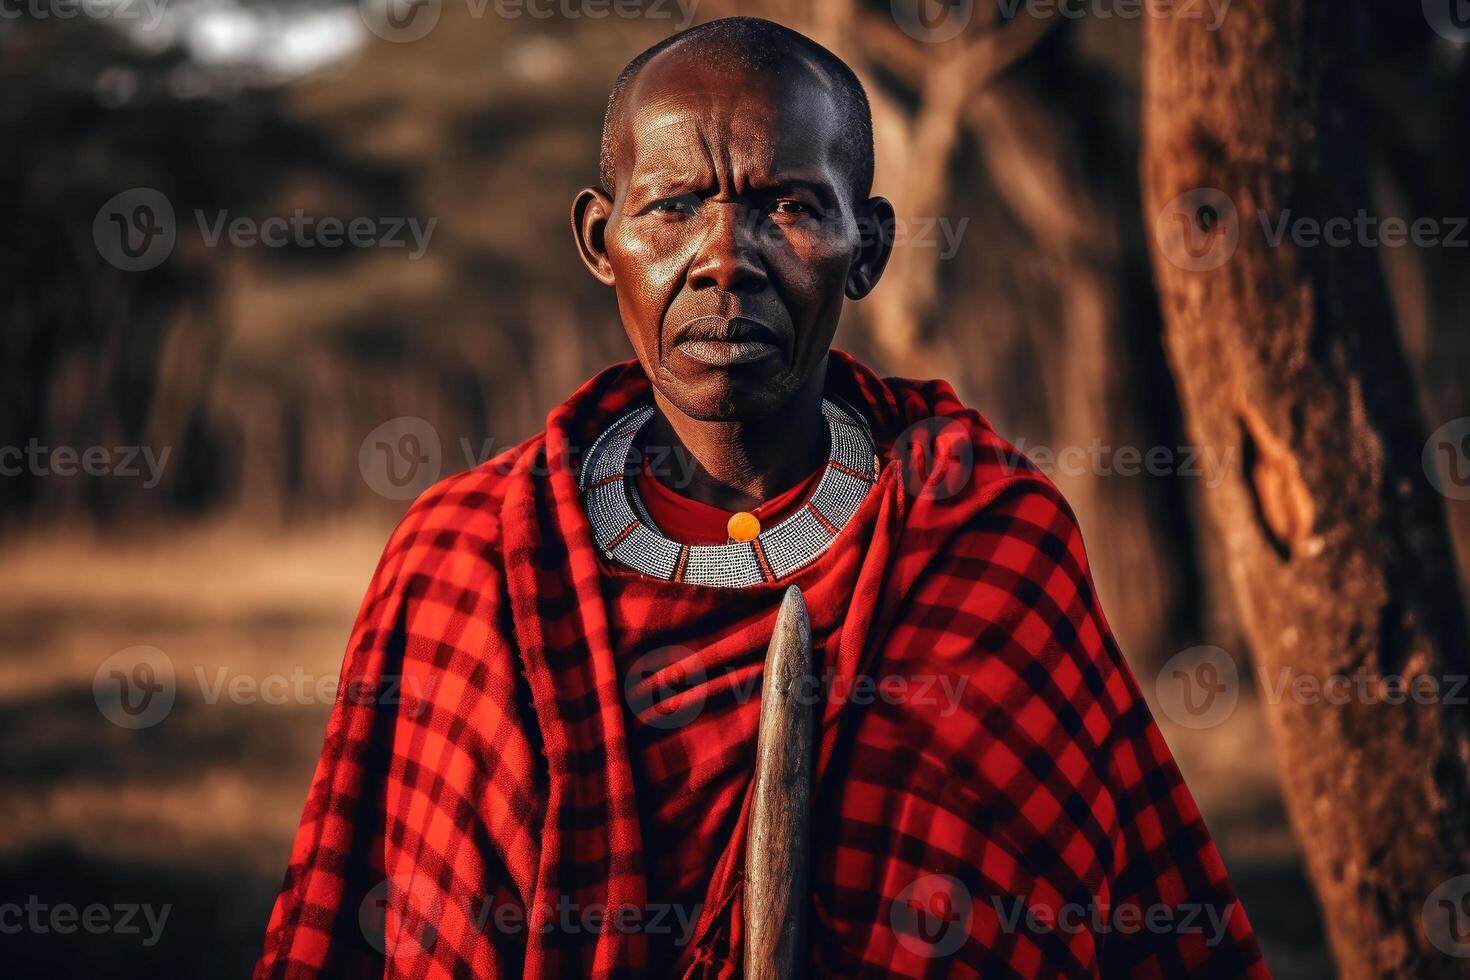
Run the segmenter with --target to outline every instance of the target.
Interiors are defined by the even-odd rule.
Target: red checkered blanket
[[[413,505],[386,547],[347,647],[342,685],[255,977],[739,976],[742,938],[742,871],[763,659],[780,597],[792,581],[806,593],[821,678],[807,946],[813,976],[1266,976],[1258,948],[1214,845],[1099,610],[1074,517],[1055,488],[942,383],[882,378],[835,350],[829,359],[827,389],[864,413],[883,464],[880,479],[826,554],[786,581],[733,590],[656,581],[610,565],[595,548],[576,484],[579,455],[610,421],[651,397],[641,369],[631,360],[600,373],[548,416],[546,432],[429,490]]]

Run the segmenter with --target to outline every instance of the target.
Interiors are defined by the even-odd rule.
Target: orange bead
[[[727,524],[727,530],[729,535],[734,541],[743,542],[752,540],[758,536],[761,530],[760,523],[757,517],[753,513],[741,511],[733,514]]]

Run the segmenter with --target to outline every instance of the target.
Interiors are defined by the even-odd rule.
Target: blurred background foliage
[[[440,434],[446,475],[536,432],[549,409],[601,366],[630,356],[610,295],[583,271],[571,246],[567,215],[573,192],[595,179],[598,132],[611,79],[634,54],[681,25],[679,7],[649,0],[641,17],[588,17],[573,3],[544,18],[447,0],[427,37],[397,44],[374,35],[356,5],[171,0],[158,24],[133,0],[136,16],[44,17],[45,7],[0,20],[0,445],[171,447],[162,481],[28,474],[0,478],[0,609],[4,784],[6,894],[175,903],[174,924],[151,950],[111,937],[5,936],[24,972],[225,976],[248,972],[301,806],[329,704],[211,705],[187,695],[158,729],[123,733],[99,717],[89,695],[93,670],[113,650],[144,642],[168,651],[179,672],[334,672],[363,585],[403,502],[379,497],[358,466],[358,448],[377,425],[400,415],[426,418]],[[847,309],[837,343],[885,373],[944,378],[1021,447],[1186,447],[1163,349],[1138,184],[1140,23],[1099,4],[1090,16],[1010,23],[984,1],[961,39],[928,45],[898,30],[888,4],[701,1],[697,20],[739,13],[769,16],[818,37],[857,67],[874,99],[879,155],[877,185],[915,225],[942,220],[961,234],[953,256],[931,243],[903,246],[874,298]],[[1091,470],[1053,474],[1082,519],[1104,607],[1143,684],[1173,651],[1205,642],[1245,655],[1214,546],[1197,518],[1208,475],[1126,476]],[[1384,5],[1366,26],[1374,55],[1359,73],[1375,157],[1375,213],[1440,217],[1470,214],[1468,50],[1437,37],[1416,11]],[[1168,729],[1279,976],[1326,975],[1319,924],[1282,814],[1260,708],[1247,698],[1228,724],[1206,733]],[[1430,429],[1468,410],[1470,282],[1463,248],[1380,248]],[[360,216],[436,221],[422,258],[389,248],[209,245],[194,214]],[[94,218],[112,196],[138,186],[162,191],[176,212],[177,245],[158,267],[134,273],[109,264],[93,239]],[[1470,572],[1470,512],[1451,502],[1461,570]]]

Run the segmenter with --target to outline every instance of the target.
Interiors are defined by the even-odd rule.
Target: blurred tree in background
[[[1249,0],[1213,39],[1176,22],[1152,21],[1146,30],[1146,215],[1178,209],[1177,229],[1154,242],[1169,345],[1191,432],[1202,441],[1242,445],[1242,470],[1208,497],[1210,516],[1223,545],[1251,652],[1269,675],[1401,677],[1446,693],[1470,673],[1466,618],[1440,493],[1425,474],[1426,432],[1381,266],[1368,238],[1322,249],[1297,240],[1276,243],[1252,227],[1253,211],[1311,219],[1317,228],[1354,213],[1368,196],[1368,161],[1354,79],[1362,31],[1361,8],[1314,8],[1276,0]],[[1462,977],[1464,964],[1447,955],[1429,923],[1446,913],[1427,898],[1470,859],[1470,716],[1460,701],[1365,688],[1363,701],[1284,697],[1270,706],[1287,801],[1315,884],[1342,977]],[[1459,910],[1450,909],[1449,932],[1457,936]]]

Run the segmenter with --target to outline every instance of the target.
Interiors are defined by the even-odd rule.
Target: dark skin
[[[660,53],[641,70],[629,98],[615,157],[616,186],[611,195],[596,186],[583,189],[573,203],[572,222],[581,258],[598,281],[614,288],[625,331],[653,387],[656,414],[644,431],[644,446],[669,446],[695,460],[691,483],[677,492],[727,510],[748,510],[800,481],[827,457],[827,430],[820,411],[827,357],[845,298],[861,299],[875,287],[891,252],[889,239],[870,230],[891,225],[894,209],[883,197],[855,200],[851,163],[839,137],[840,115],[820,73],[789,63],[779,78],[756,72],[718,69],[675,48]]]

